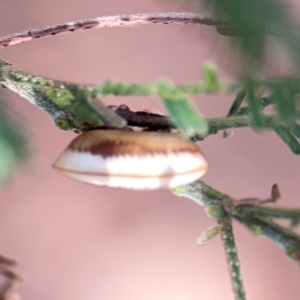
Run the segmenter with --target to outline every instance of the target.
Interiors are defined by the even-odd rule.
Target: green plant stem
[[[286,250],[290,249],[294,249],[300,252],[300,236],[295,233],[291,230],[280,225],[272,221],[257,217],[247,216],[242,216],[234,213],[233,218],[237,220],[241,223],[245,225],[249,228],[251,232],[257,235],[263,235],[280,245]]]
[[[89,92],[95,95],[100,96],[159,96],[159,90],[158,83],[152,84],[141,84],[123,83],[110,81],[106,81],[96,87],[92,86],[88,87]],[[206,84],[202,82],[187,84],[181,84],[175,85],[177,92],[181,92],[185,94],[192,95],[197,95],[210,93],[223,92],[228,91],[230,84],[218,85],[215,90],[208,88]]]
[[[81,131],[83,131],[91,127],[103,126],[101,119],[107,119],[106,116],[109,109],[102,103],[102,110],[103,118],[99,118],[99,106],[96,110],[88,104],[87,100],[89,96],[83,86],[54,80],[42,77],[32,75],[26,72],[24,72],[5,62],[0,59],[0,84],[8,88],[28,100],[28,101],[44,110],[54,121],[59,128],[66,130],[75,129]],[[126,123],[116,114],[110,110],[109,115],[111,120],[113,121],[112,114],[117,121],[113,126],[124,126]]]
[[[240,108],[244,100],[246,95],[246,91],[245,89],[241,89],[237,94],[231,106],[227,115],[228,116],[232,116],[237,114],[240,110]]]
[[[300,220],[300,209],[294,208],[286,208],[272,207],[260,205],[246,204],[240,204],[235,206],[235,211],[241,216],[263,217],[285,219],[291,220],[298,219]]]
[[[229,205],[234,202],[234,200],[206,184],[202,181],[197,181],[190,184],[172,189],[172,192],[176,195],[182,197],[186,197],[205,207],[206,211],[210,217],[217,219],[221,227],[221,236],[226,256],[233,289],[236,300],[246,300],[246,295],[241,274],[240,265],[232,229],[231,218],[228,212],[225,211],[224,207]]]
[[[214,204],[216,200],[219,204],[224,198],[229,196],[223,194],[206,184],[202,181],[198,180],[190,184],[182,186],[178,186],[178,187],[172,189],[172,192],[176,195],[180,197],[186,197],[203,206],[207,206],[213,202]]]
[[[276,134],[289,148],[294,154],[299,155],[300,153],[300,144],[295,136],[283,125],[282,125],[278,115],[276,114],[269,115],[265,115],[261,114],[260,119],[262,122],[262,129],[273,130]],[[208,135],[214,134],[221,130],[232,128],[253,127],[253,118],[248,115],[239,115],[235,116],[222,118],[209,119],[208,122],[209,126],[209,130]]]
[[[273,95],[270,95],[266,97],[262,97],[260,100],[260,105],[262,109],[263,110],[269,106],[272,105],[274,105],[274,100],[272,96]],[[249,107],[247,106],[243,107],[235,114],[238,115],[246,115],[250,113]]]
[[[209,132],[210,134],[215,133],[221,130],[232,128],[235,128],[250,127],[253,125],[251,116],[247,115],[239,115],[235,116],[231,116],[222,118],[214,118],[208,119],[209,127]],[[280,123],[277,114],[272,114],[274,115],[262,115],[263,128],[271,130],[277,127]]]
[[[246,294],[243,282],[238,255],[237,249],[233,232],[232,227],[230,216],[225,212],[224,215],[220,220],[221,228],[221,239],[222,239],[225,252],[230,276],[232,284],[233,291],[235,295],[235,300],[246,300]]]
[[[126,120],[129,126],[145,127],[149,127],[153,129],[168,129],[175,128],[175,126],[172,122],[169,117],[153,113],[148,113],[143,111],[139,111],[135,112],[130,110],[127,106],[122,105],[119,107],[115,107],[115,111]],[[236,128],[251,127],[251,118],[247,115],[236,115],[232,116],[218,118],[208,118],[207,120],[209,127],[209,131],[207,136],[214,134],[225,129],[231,128]],[[271,130],[276,127],[280,125],[277,114],[271,114],[273,115],[263,116],[265,128]]]
[[[277,135],[290,149],[294,154],[299,155],[300,153],[300,145],[298,141],[294,135],[283,125],[281,125],[274,128],[274,131]]]
[[[206,82],[194,85],[174,85],[165,81],[159,81],[153,85],[130,85],[108,82],[104,83],[99,87],[95,87],[58,81],[25,73],[0,59],[0,84],[10,89],[45,111],[54,121],[59,128],[65,130],[75,130],[80,132],[107,126],[118,128],[122,128],[129,124],[125,118],[94,98],[100,94],[129,95],[137,95],[142,92],[146,95],[157,94],[161,96],[171,116],[170,129],[175,125],[187,136],[195,140],[202,139],[221,130],[245,127],[251,127],[255,126],[253,117],[240,110],[237,115],[219,118],[206,119],[189,103],[187,93],[205,93],[216,92],[229,89],[230,84],[221,85],[211,82]],[[260,128],[274,131],[290,149],[295,154],[300,154],[300,144],[292,132],[282,124],[277,114],[265,115],[260,112],[259,119]],[[166,129],[166,119],[157,118],[148,127],[154,129]],[[155,122],[165,122],[162,126],[155,126]],[[139,118],[140,122],[146,127],[145,120]],[[291,130],[298,133],[296,124]],[[266,100],[265,106],[270,103]],[[147,115],[148,121],[152,118]],[[136,121],[133,126],[138,126]]]
[[[238,221],[249,229],[253,234],[264,236],[279,244],[284,248],[287,255],[298,262],[300,262],[300,236],[288,228],[286,228],[270,220],[271,215],[265,216],[267,218],[252,216],[250,212],[248,216],[243,210],[239,212],[239,205],[235,205],[238,201],[220,192],[201,181],[197,181],[185,186],[178,187],[172,190],[173,193],[178,196],[186,197],[205,207],[208,216],[212,217],[218,220],[221,220],[224,210],[228,215],[229,217]],[[263,205],[255,207],[257,215],[266,215],[266,209]]]

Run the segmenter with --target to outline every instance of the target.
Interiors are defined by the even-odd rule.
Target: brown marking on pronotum
[[[80,148],[75,150],[78,152],[82,152],[89,153],[95,155],[100,155],[104,158],[111,157],[115,157],[127,155],[133,155],[140,158],[144,157],[146,155],[150,155],[154,156],[158,154],[166,155],[170,153],[171,152],[163,151],[151,150],[142,147],[136,148],[132,145],[131,144],[123,145],[113,144],[115,145],[109,144],[101,144],[93,146],[90,148]],[[175,151],[172,151],[172,153],[183,153],[185,149],[179,149]]]
[[[141,157],[148,154],[164,154],[184,152],[194,153],[198,153],[202,154],[198,146],[192,142],[183,138],[176,134],[153,132],[135,132],[115,130],[96,130],[92,131],[86,132],[74,139],[68,147],[68,149],[75,151],[86,152],[96,155],[100,155],[104,157],[127,155],[137,156]]]

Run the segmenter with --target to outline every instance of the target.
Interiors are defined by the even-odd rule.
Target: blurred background
[[[205,215],[202,208],[188,199],[175,197],[169,191],[138,192],[89,186],[69,179],[55,172],[50,166],[76,134],[58,130],[47,115],[20,97],[6,90],[5,99],[26,130],[33,153],[30,163],[10,184],[0,191],[0,253],[15,258],[19,261],[18,272],[25,278],[18,290],[24,300],[76,300],[91,299],[112,300],[116,299],[129,300],[198,300],[233,299],[224,253],[219,237],[207,246],[197,246],[196,241],[200,233],[215,223]],[[125,82],[152,82],[159,76],[167,77],[177,83],[198,80],[201,66],[207,61],[214,61],[219,65],[221,75],[233,79],[236,69],[229,59],[229,51],[212,27],[169,25],[134,28],[114,28],[79,32],[30,42],[1,50],[1,58],[28,72],[57,79],[83,83],[98,83],[106,79],[119,80]],[[237,198],[254,196],[267,197],[272,183],[279,183],[283,197],[281,204],[287,206],[300,206],[300,162],[274,134],[266,133],[259,135],[249,129],[235,131],[231,138],[223,139],[221,135],[211,137],[200,143],[210,165],[210,170],[203,180],[214,187]],[[87,0],[83,1],[59,0],[48,1],[28,0],[2,0],[0,14],[0,36],[30,28],[96,16],[126,13],[180,11],[184,8],[177,1],[141,0],[120,1]],[[235,223],[235,230],[246,286],[251,299],[295,300],[300,298],[299,271],[297,265],[285,257],[281,248],[268,240],[254,237],[245,229]],[[200,110],[208,117],[222,116],[227,112],[232,99],[231,95],[214,95],[194,97]],[[133,111],[145,106],[164,111],[157,98],[106,98],[105,102],[111,104],[127,104]]]

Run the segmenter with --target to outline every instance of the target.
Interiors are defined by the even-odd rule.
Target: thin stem
[[[235,211],[241,216],[265,217],[272,218],[286,219],[291,220],[296,220],[294,219],[300,220],[300,209],[294,208],[272,207],[259,205],[247,204],[240,204],[235,206]]]
[[[124,119],[127,121],[128,126],[147,127],[153,129],[168,129],[175,128],[171,121],[169,117],[164,115],[141,111],[131,111],[128,106],[124,105],[120,105],[119,107],[113,107],[116,113],[120,115]],[[233,116],[218,118],[208,118],[207,121],[209,125],[209,135],[217,133],[219,131],[230,128],[234,128],[251,127],[252,123],[251,116],[247,115],[239,115],[237,116]],[[264,129],[275,129],[278,125],[278,116],[275,114],[271,115],[263,115]]]
[[[295,261],[300,262],[300,236],[288,228],[282,226],[274,222],[268,218],[256,217],[266,213],[264,206],[257,206],[256,209],[257,216],[248,215],[244,212],[239,210],[239,205],[236,206],[233,204],[238,202],[238,201],[218,191],[201,181],[198,181],[184,186],[178,187],[172,190],[173,193],[178,196],[186,197],[205,207],[206,212],[209,216],[221,221],[225,210],[227,217],[235,219],[245,226],[253,233],[257,235],[262,235],[281,245],[284,249],[287,255]],[[296,223],[291,225],[297,225]]]
[[[231,106],[227,115],[228,116],[232,116],[237,114],[240,109],[241,106],[245,98],[246,94],[246,93],[245,89],[241,89],[237,94]]]
[[[232,128],[250,127],[253,125],[253,121],[251,116],[247,115],[240,115],[236,116],[233,116],[221,118],[214,118],[208,119],[209,124],[210,128],[210,134],[215,133],[221,130]],[[262,115],[263,124],[263,128],[266,129],[272,129],[276,128],[279,124],[278,116],[275,114],[271,115]]]
[[[236,246],[230,217],[226,213],[220,221],[221,225],[221,236],[223,243],[227,260],[229,272],[231,279],[233,291],[235,295],[235,300],[246,300],[246,296],[245,289],[243,283],[242,275]]]
[[[181,186],[176,187],[172,189],[172,192],[176,195],[180,197],[185,197],[190,199],[194,201],[198,204],[202,206],[208,206],[213,203],[213,204],[217,203],[222,204],[222,201],[226,198],[228,198],[228,196],[214,189],[208,185],[203,182],[203,181],[198,180],[194,182],[193,183]]]
[[[251,231],[253,233],[257,235],[263,235],[282,246],[286,250],[293,249],[299,253],[300,253],[300,236],[291,230],[280,225],[276,223],[271,220],[265,219],[259,217],[245,216],[234,213],[233,218],[237,220],[241,223],[248,227]]]
[[[80,30],[110,27],[121,27],[138,26],[152,24],[187,24],[210,25],[224,24],[224,22],[217,21],[211,18],[205,17],[199,14],[170,12],[168,13],[153,13],[131,14],[125,14],[110,16],[104,16],[59,24],[37,29],[33,29],[10,35],[0,39],[0,48],[18,44],[23,42],[27,42],[33,39],[41,38],[59,34],[72,32]]]
[[[274,105],[274,98],[273,100],[272,95],[270,95],[266,97],[262,97],[260,101],[261,109],[263,110],[267,107],[271,105]],[[250,113],[249,111],[249,107],[247,106],[243,107],[235,114],[238,115],[245,115]]]
[[[106,81],[98,86],[87,86],[87,90],[95,96],[155,96],[159,95],[158,87],[158,83],[150,84],[139,84],[125,83],[110,81]],[[196,95],[203,94],[212,93],[212,90],[208,88],[204,82],[197,82],[195,83],[185,84],[181,84],[175,85],[176,91],[184,93],[190,95]],[[223,83],[218,86],[213,92],[224,92],[228,91],[233,83]]]

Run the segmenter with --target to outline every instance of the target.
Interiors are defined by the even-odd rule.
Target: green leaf
[[[261,108],[260,99],[257,98],[255,94],[256,90],[256,85],[253,81],[249,81],[248,80],[246,90],[247,88],[247,99],[250,115],[251,113],[252,118],[253,126],[255,129],[259,129],[263,127],[263,124],[261,112]]]
[[[299,140],[300,138],[300,125],[295,122],[294,122],[293,126],[292,124],[293,133]]]
[[[233,49],[238,51],[232,51],[233,57],[236,65],[237,52],[239,55],[240,62],[242,65],[242,75],[259,70],[264,64],[267,53],[265,52],[271,47],[266,47],[269,42],[266,35],[272,32],[282,32],[282,28],[286,28],[292,23],[285,8],[283,1],[277,0],[216,0],[205,0],[201,1],[197,0],[196,2],[204,2],[205,6],[211,9],[211,13],[217,20],[225,22],[217,26],[217,31],[221,34],[230,37],[230,41]],[[282,43],[289,44],[290,39],[281,40]]]
[[[0,186],[8,182],[11,177],[15,167],[19,165],[29,158],[30,153],[28,147],[28,143],[26,140],[24,132],[20,129],[22,128],[18,123],[11,115],[8,110],[8,109],[0,98]]]
[[[217,67],[215,64],[211,63],[206,63],[203,68],[202,73],[203,78],[204,82],[205,90],[210,92],[214,92],[219,90],[220,84],[218,78]]]
[[[274,129],[274,130],[276,133],[290,149],[294,154],[299,155],[300,153],[300,145],[298,141],[290,132],[287,128],[283,126],[280,126]]]
[[[272,89],[273,91],[272,96],[275,101],[277,105],[279,115],[282,121],[288,125],[292,125],[296,116],[295,94],[292,84],[291,84],[288,79],[278,83],[273,84]]]
[[[97,126],[102,126],[103,122],[100,118],[100,113],[96,114],[95,110],[88,104],[87,99],[87,91],[78,85],[74,84],[67,84],[67,82],[64,86],[65,93],[68,95],[68,98],[61,99],[57,98],[55,94],[53,95],[51,99],[56,102],[59,106],[61,108],[65,111],[75,116],[79,117],[83,120],[90,124]]]
[[[4,139],[0,137],[0,185],[1,185],[7,182],[11,176],[12,171],[15,165],[16,159],[15,154],[9,143]]]
[[[87,99],[87,102],[93,111],[105,125],[114,127],[121,128],[126,126],[126,121],[116,113],[110,108],[108,107],[99,100],[95,98],[91,98]]]
[[[271,95],[269,95],[271,96],[263,97],[259,100],[260,102],[261,110],[263,110],[267,107],[274,104],[274,100]],[[247,106],[243,107],[235,114],[240,116],[249,114],[249,107]]]
[[[237,114],[243,102],[246,95],[246,91],[244,89],[240,91],[239,91],[236,96],[233,102],[227,115],[227,116],[231,116]]]
[[[174,85],[168,82],[164,81],[157,82],[158,90],[159,94],[169,114],[171,119],[175,126],[181,130],[184,135],[190,138],[196,135],[203,137],[207,136],[208,130],[208,124],[206,119],[199,113],[191,102],[187,95],[186,95],[174,87]]]
[[[220,225],[216,225],[210,228],[209,228],[202,233],[201,234],[197,241],[198,246],[199,245],[202,245],[210,243],[213,240],[219,235],[221,230],[221,226]]]

